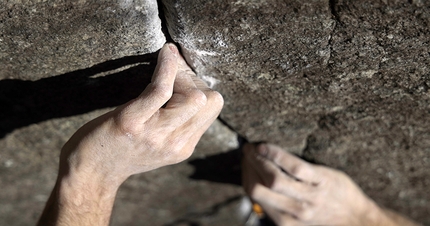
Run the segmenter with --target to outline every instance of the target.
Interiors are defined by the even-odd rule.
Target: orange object
[[[262,208],[259,204],[254,203],[252,207],[253,211],[257,214],[257,216],[261,218],[262,217],[264,216],[264,212]]]

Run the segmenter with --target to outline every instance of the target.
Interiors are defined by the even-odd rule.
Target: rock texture
[[[158,9],[156,0],[141,0],[137,1],[125,0],[103,0],[61,1],[12,0],[0,2],[0,65],[0,79],[15,78],[26,80],[35,80],[85,68],[110,60],[121,58],[126,56],[151,53],[161,48],[165,41],[165,37],[161,31],[161,22],[158,16]]]
[[[59,150],[74,131],[85,122],[138,95],[148,83],[155,66],[156,52],[170,35],[180,45],[187,59],[199,75],[224,95],[226,105],[220,117],[232,128],[250,141],[268,141],[280,144],[289,151],[300,154],[308,160],[344,170],[373,198],[380,204],[401,212],[426,225],[430,225],[430,170],[430,16],[430,2],[422,0],[365,0],[355,1],[333,0],[253,0],[245,1],[163,0],[164,10],[161,19],[167,22],[169,34],[163,34],[157,1],[143,0],[92,0],[64,1],[8,0],[0,2],[0,124],[0,204],[0,225],[30,225],[36,221],[55,181]],[[237,144],[236,134],[217,121],[204,136],[191,159],[187,162],[130,178],[119,190],[112,225],[187,225],[239,225],[242,220],[238,215],[242,197],[238,159]]]
[[[300,153],[307,159],[341,169],[350,174],[369,195],[383,205],[401,212],[425,224],[430,224],[430,195],[427,188],[430,184],[430,146],[428,141],[430,137],[430,91],[430,1],[375,1],[371,0],[353,1],[322,0],[312,1],[281,1],[267,0],[245,1],[210,1],[164,0],[169,31],[172,38],[180,44],[188,59],[200,76],[213,83],[224,96],[226,104],[221,116],[225,121],[243,136],[252,141],[264,140],[281,144],[289,151]]]

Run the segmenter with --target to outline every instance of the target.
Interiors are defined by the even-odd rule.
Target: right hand
[[[81,182],[92,182],[117,187],[130,175],[145,172],[163,166],[180,162],[188,158],[202,135],[217,117],[223,107],[223,97],[217,92],[212,90],[194,74],[173,44],[166,44],[160,51],[156,68],[151,82],[141,94],[141,95],[116,109],[91,121],[79,129],[65,145],[62,151],[60,163],[60,174],[67,173]]]

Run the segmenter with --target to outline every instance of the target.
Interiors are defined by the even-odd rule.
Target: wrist
[[[369,199],[369,206],[363,218],[361,225],[377,226],[381,225],[388,226],[395,226],[396,224],[389,218],[384,210],[380,207],[372,200]]]
[[[110,218],[117,190],[119,186],[113,185],[108,185],[104,183],[100,183],[97,179],[91,181],[91,178],[80,176],[74,173],[70,173],[66,175],[59,176],[58,180],[53,192],[58,208],[58,220],[56,225],[108,225]]]
[[[110,182],[101,178],[97,176],[80,175],[80,173],[71,173],[70,174],[64,175],[59,176],[56,187],[56,191],[59,196],[60,200],[63,199],[66,201],[73,200],[77,201],[84,198],[88,200],[94,200],[94,201],[110,199],[114,199],[117,191],[121,183],[115,182]]]
[[[101,189],[100,192],[116,191],[119,187],[129,176],[115,173],[115,165],[109,165],[108,162],[104,161],[100,158],[94,157],[94,154],[87,154],[92,152],[90,152],[84,148],[79,148],[72,146],[72,148],[68,147],[66,143],[62,150],[60,157],[60,165],[58,177],[58,180],[76,186],[89,186],[97,189]]]

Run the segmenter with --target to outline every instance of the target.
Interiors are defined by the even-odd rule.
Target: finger
[[[203,90],[211,90],[209,86],[201,79],[196,76],[193,76],[192,78],[198,89]]]
[[[149,119],[154,114],[171,98],[173,91],[173,87],[178,68],[177,56],[179,55],[177,48],[171,44],[166,44],[160,51],[158,58],[158,63],[152,78],[152,81],[140,95],[135,99],[116,109],[117,113],[116,122],[126,130],[130,130],[132,132],[141,130],[139,126]]]
[[[155,112],[168,101],[171,97],[173,93],[173,89],[175,80],[178,70],[178,58],[179,52],[175,45],[171,44],[165,44],[158,55],[158,59],[156,68],[152,78],[151,82],[141,95],[136,99],[142,103],[147,103],[151,107],[151,111]]]
[[[191,155],[195,147],[202,136],[216,119],[219,114],[219,110],[218,113],[212,113],[210,117],[204,117],[207,119],[202,119],[202,116],[194,116],[192,120],[188,121],[187,123],[182,126],[182,129],[178,129],[174,136],[179,140],[175,142],[177,143],[182,143],[179,141],[186,141],[185,145],[184,146],[184,150],[191,150],[191,152],[183,155],[187,158]],[[210,115],[208,114],[201,114],[205,116]]]
[[[298,219],[305,219],[308,212],[308,208],[310,204],[300,201],[296,199],[273,191],[261,184],[257,183],[252,187],[252,189],[249,193],[250,197],[256,202],[262,206],[265,211],[267,207],[274,209],[274,211],[278,211],[281,213],[285,213],[289,214]]]
[[[272,207],[267,205],[261,204],[262,207],[265,212],[276,225],[285,226],[302,226],[306,225],[302,222],[294,218],[294,217],[287,213],[281,212],[278,210]]]
[[[262,156],[258,154],[255,150],[255,146],[253,145],[244,149],[244,155],[246,158],[256,170],[259,175],[263,180],[265,186],[271,189],[276,192],[286,195],[290,196],[303,201],[307,201],[311,196],[315,188],[315,187],[297,180],[293,178],[285,173],[275,164],[269,160]]]
[[[199,89],[198,89],[191,76],[195,76],[195,75],[182,59],[181,57],[180,60],[178,72],[174,84],[173,95],[164,108],[160,109],[160,119],[162,120],[173,130],[177,129],[177,127],[185,123],[199,111],[202,107],[206,105],[207,99],[205,93]]]
[[[176,72],[178,69],[178,62],[179,52],[177,48],[174,44],[165,44],[160,51],[159,56],[158,54],[157,65],[154,74],[151,80],[151,83],[158,84],[166,84],[173,85],[173,83],[176,73],[172,73],[173,71]]]
[[[195,82],[197,87],[205,94],[207,101],[204,107],[201,108],[199,112],[198,112],[188,121],[183,125],[181,130],[190,135],[189,139],[193,139],[193,141],[198,140],[209,127],[215,120],[218,116],[222,109],[224,103],[223,98],[221,94],[211,89],[205,85],[203,86],[204,82],[197,78],[198,77],[193,77],[194,82]]]
[[[246,192],[253,200],[259,202],[254,198],[255,192],[259,192],[254,190],[257,185],[263,183],[262,179],[259,177],[257,172],[250,162],[245,157],[242,162],[242,184]],[[280,210],[264,202],[261,203],[259,203],[263,209],[265,213],[269,215],[270,218],[278,225],[302,225],[284,210]],[[251,148],[251,144],[245,144],[244,149]],[[270,197],[265,197],[268,198]]]
[[[296,199],[280,194],[276,192],[272,191],[263,185],[263,180],[261,176],[259,176],[256,170],[252,165],[248,158],[244,157],[242,164],[242,174],[243,186],[247,194],[256,202],[261,205],[264,211],[279,225],[286,225],[283,223],[299,223],[295,218],[308,217],[304,215],[308,213],[308,211],[306,208],[308,206],[306,202],[302,202]],[[246,146],[243,148],[247,148]]]
[[[255,168],[252,167],[251,164],[248,159],[244,158],[243,157],[241,165],[242,169],[242,183],[244,190],[250,197],[253,192],[254,187],[258,184],[263,184],[263,181],[259,176]]]
[[[280,167],[290,175],[302,181],[312,184],[318,184],[320,181],[313,165],[303,160],[275,145],[269,144],[262,144],[257,147],[257,151],[264,156],[269,160],[273,162]]]
[[[170,142],[174,144],[182,152],[178,155],[182,158],[175,162],[176,163],[184,160],[190,156],[201,137],[204,133],[216,119],[220,112],[222,108],[223,104],[223,99],[221,95],[217,92],[208,88],[201,91],[205,94],[207,100],[206,104],[192,117],[186,122],[182,125],[174,130],[173,131],[170,137]]]

